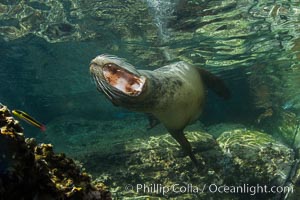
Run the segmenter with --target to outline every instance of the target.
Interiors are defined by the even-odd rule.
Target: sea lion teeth
[[[177,62],[157,69],[153,71],[147,70],[136,70],[134,66],[115,56],[107,55],[101,55],[93,59],[90,65],[90,71],[95,80],[98,90],[102,91],[114,105],[124,107],[134,111],[144,112],[152,115],[160,121],[167,129],[172,136],[180,145],[184,151],[197,166],[198,162],[192,151],[192,147],[186,138],[183,131],[187,125],[197,119],[202,112],[205,100],[206,88],[212,89],[217,94],[225,99],[230,98],[230,92],[222,80],[211,73],[203,69],[195,67],[184,62]],[[152,126],[156,125],[153,122]]]

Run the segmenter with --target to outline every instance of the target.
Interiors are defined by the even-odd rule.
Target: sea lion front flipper
[[[194,154],[193,154],[191,145],[185,136],[183,130],[168,130],[175,140],[179,143],[183,150],[191,159],[198,169],[199,165],[198,162]]]
[[[147,115],[149,123],[149,127],[148,125],[147,130],[149,130],[153,128],[159,124],[161,122],[152,114],[148,113],[145,115]]]
[[[202,79],[206,87],[213,90],[216,94],[225,99],[229,99],[231,97],[231,93],[229,89],[227,87],[223,80],[210,72],[206,70],[201,68],[197,68]]]

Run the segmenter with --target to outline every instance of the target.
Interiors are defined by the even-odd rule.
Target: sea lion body
[[[140,74],[148,78],[147,96],[148,100],[144,102],[144,107],[140,111],[150,113],[160,120],[164,126],[168,129],[176,130],[184,128],[188,124],[198,118],[202,110],[205,99],[205,89],[201,77],[196,68],[184,62],[177,62],[152,71],[145,71],[141,70]]]
[[[111,101],[115,105],[124,107],[134,111],[150,113],[156,117],[167,129],[173,137],[181,146],[185,152],[197,166],[198,164],[197,160],[192,152],[192,147],[184,135],[183,130],[188,124],[197,119],[203,109],[205,98],[206,88],[210,88],[222,97],[229,98],[229,91],[221,79],[205,70],[193,66],[185,62],[177,62],[157,69],[152,71],[148,70],[136,70],[132,65],[117,57],[106,55],[101,55],[93,59],[90,66],[90,71],[95,80],[98,90],[102,91]]]

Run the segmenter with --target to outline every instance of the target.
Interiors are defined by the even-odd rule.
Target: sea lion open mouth
[[[108,84],[117,89],[128,95],[132,96],[136,96],[140,95],[143,90],[146,81],[146,77],[142,76],[138,76],[112,63],[108,63],[103,66],[102,72],[105,79]]]

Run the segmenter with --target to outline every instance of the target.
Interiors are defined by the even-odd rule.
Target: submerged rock
[[[275,113],[277,114],[272,117],[268,118],[262,126],[265,130],[270,130],[276,138],[278,138],[291,147],[297,149],[295,148],[300,148],[300,142],[299,144],[300,138],[300,133],[299,135],[300,129],[300,120],[298,116],[294,113],[289,111],[281,110],[280,110]],[[273,125],[276,124],[276,126]]]
[[[0,105],[0,124],[1,128],[0,139],[0,199],[37,199],[58,199],[73,200],[77,199],[90,200],[111,199],[110,194],[104,184],[93,184],[90,176],[85,172],[71,159],[62,154],[54,154],[51,144],[36,144],[34,139],[25,138],[23,135],[23,130],[18,121],[14,120],[6,106]]]
[[[278,185],[283,186],[289,175],[294,159],[294,151],[277,141],[269,135],[261,132],[244,129],[233,130],[224,132],[217,140],[224,154],[228,159],[228,163],[224,163],[224,166],[232,165],[231,166],[225,178],[228,183],[241,184],[246,183],[250,185],[254,185],[258,184],[263,185]],[[234,174],[238,174],[238,176],[234,176]]]

